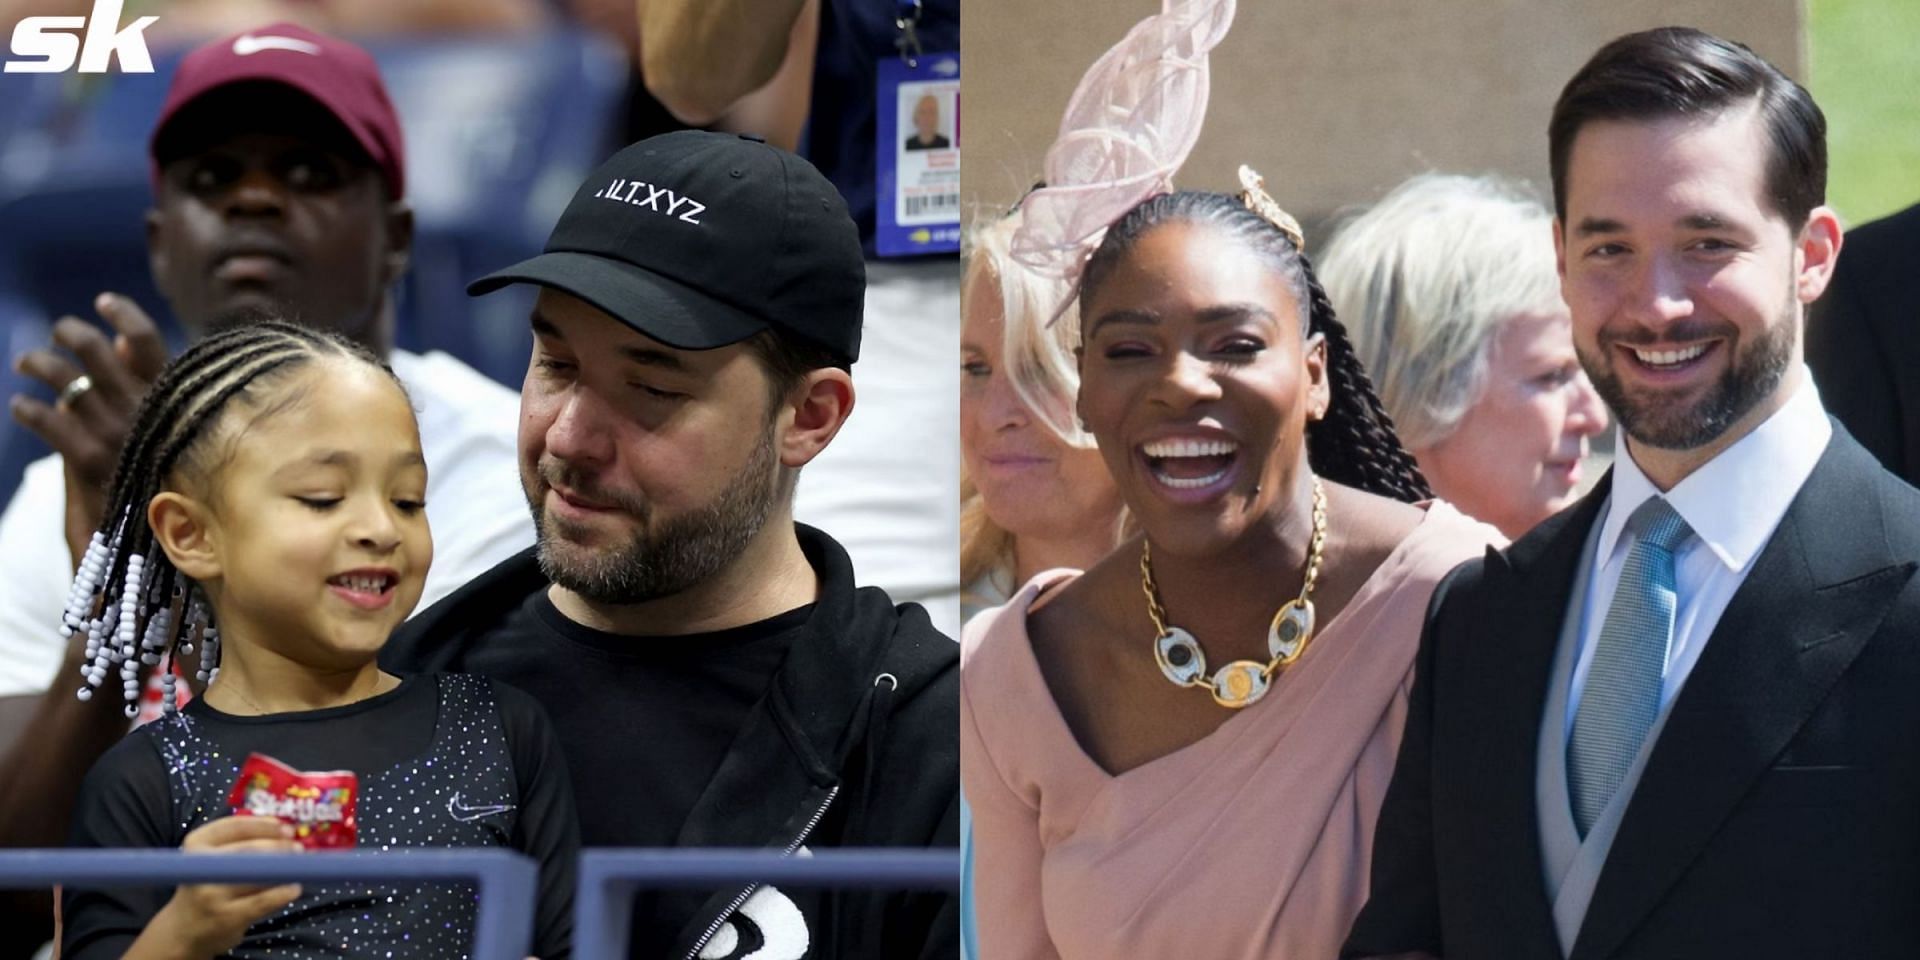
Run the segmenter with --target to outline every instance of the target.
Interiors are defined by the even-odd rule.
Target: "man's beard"
[[[1591,356],[1583,347],[1575,351],[1593,386],[1631,439],[1649,447],[1670,450],[1693,450],[1711,443],[1777,390],[1790,365],[1797,338],[1796,306],[1789,302],[1785,315],[1760,334],[1749,349],[1733,355],[1725,372],[1692,405],[1678,405],[1659,395],[1636,398],[1624,385],[1613,366],[1618,355],[1613,346],[1635,344],[1634,339],[1600,336],[1600,357]],[[1665,339],[1683,342],[1732,331],[1731,324],[1676,324]],[[1732,338],[1723,339],[1731,351]]]
[[[618,605],[633,604],[680,593],[713,577],[735,559],[764,526],[776,501],[775,460],[771,428],[764,432],[744,466],[712,502],[685,515],[665,520],[651,533],[644,532],[652,507],[635,497],[595,489],[557,461],[543,460],[537,467],[544,484],[527,491],[538,538],[537,562],[548,580],[593,602]],[[544,487],[557,481],[597,502],[610,504],[634,517],[640,527],[624,544],[597,548],[582,547],[555,533],[565,533],[568,521],[545,516]]]

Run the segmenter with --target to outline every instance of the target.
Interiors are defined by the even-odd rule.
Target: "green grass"
[[[1861,224],[1920,202],[1920,3],[1913,0],[1809,0],[1809,87],[1829,123],[1829,202],[1849,225]]]

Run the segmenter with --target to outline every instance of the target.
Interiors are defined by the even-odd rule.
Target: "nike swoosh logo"
[[[319,56],[322,52],[319,46],[310,42],[295,38],[272,35],[255,36],[249,33],[236,38],[232,45],[233,52],[240,56],[249,56],[267,50],[282,50]]]
[[[448,806],[450,815],[457,821],[470,822],[489,816],[509,812],[515,808],[511,804],[472,806],[461,803],[461,792],[456,792],[449,800]]]

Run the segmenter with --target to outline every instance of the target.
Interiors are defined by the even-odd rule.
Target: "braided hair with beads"
[[[1298,228],[1256,187],[1247,199],[1213,192],[1185,191],[1157,195],[1138,204],[1111,225],[1085,265],[1079,282],[1082,310],[1138,240],[1154,228],[1171,223],[1201,224],[1225,231],[1268,259],[1288,284],[1301,307],[1303,336],[1321,334],[1326,342],[1331,402],[1323,418],[1307,425],[1307,453],[1312,471],[1328,480],[1408,503],[1429,499],[1432,495],[1412,456],[1402,446],[1368,376],[1297,238]]]
[[[85,701],[117,670],[130,717],[137,716],[141,665],[162,667],[165,712],[175,710],[173,658],[199,652],[198,680],[209,682],[219,673],[220,641],[213,613],[197,584],[173,567],[147,523],[147,506],[179,470],[207,477],[213,469],[209,438],[235,401],[264,409],[265,388],[321,356],[355,358],[392,374],[392,369],[363,346],[338,335],[271,319],[249,318],[249,322],[212,334],[169,363],[143,399],[121,453],[109,494],[103,527],[93,534],[75,577],[61,625],[62,636],[86,635],[86,654],[79,697]]]

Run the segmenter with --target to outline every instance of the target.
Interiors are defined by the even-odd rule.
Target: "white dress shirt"
[[[1684,684],[1725,609],[1827,447],[1833,431],[1808,370],[1800,367],[1801,384],[1783,407],[1749,433],[1675,485],[1664,496],[1696,534],[1675,556],[1677,604],[1659,706],[1663,716]],[[1593,555],[1579,637],[1579,651],[1566,706],[1566,729],[1570,736],[1602,626],[1633,539],[1624,529],[1629,517],[1646,500],[1661,493],[1633,460],[1630,451],[1615,461],[1609,497]]]
[[[857,585],[882,587],[895,603],[920,602],[939,631],[957,640],[961,621],[959,570],[959,450],[954,425],[959,422],[960,362],[958,330],[960,273],[952,259],[930,258],[922,262],[869,261],[860,359],[852,368],[856,401],[851,415],[829,446],[800,472],[794,504],[794,519],[824,530],[848,551]]]

